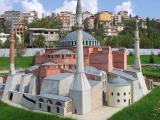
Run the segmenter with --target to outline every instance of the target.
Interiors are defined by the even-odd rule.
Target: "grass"
[[[33,65],[33,57],[15,57],[15,64],[16,68],[25,68],[29,67]],[[8,70],[9,68],[9,64],[10,62],[9,57],[0,57],[0,70]]]
[[[150,56],[148,55],[143,55],[142,54],[141,59],[142,64],[150,64]],[[134,63],[134,56],[128,56],[128,63],[129,65],[133,65]],[[160,64],[160,56],[156,55],[154,55],[155,63],[156,64]]]
[[[16,68],[25,68],[29,67],[33,65],[33,57],[15,57],[15,62]],[[160,69],[149,67],[145,67],[144,69],[143,67],[143,72],[145,76],[152,77],[160,77]],[[8,70],[9,68],[9,57],[0,57],[0,70]],[[141,60],[142,64],[149,64],[149,62],[150,56],[144,55],[142,57],[141,55]],[[134,56],[128,56],[128,63],[129,65],[133,65],[134,63]],[[155,60],[155,64],[160,64],[160,56],[157,55],[156,57],[156,55],[154,56]]]
[[[121,111],[112,116],[109,120],[160,120],[160,87],[156,87],[152,92],[143,98],[139,101],[135,103],[129,107],[125,108]]]
[[[153,77],[160,78],[160,68],[152,67],[143,67],[143,74],[148,77]]]
[[[41,113],[37,113],[21,109],[10,106],[4,103],[0,102],[0,120],[73,120],[69,118],[64,118],[57,116],[47,114]]]

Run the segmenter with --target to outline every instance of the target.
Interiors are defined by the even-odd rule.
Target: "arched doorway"
[[[59,102],[57,102],[56,105],[56,109],[57,113],[60,113],[60,107],[62,107],[62,104]]]
[[[13,97],[13,93],[10,93],[9,100],[12,101]]]
[[[48,104],[47,107],[47,112],[51,112],[51,105],[54,103],[50,100],[48,100],[47,103]]]

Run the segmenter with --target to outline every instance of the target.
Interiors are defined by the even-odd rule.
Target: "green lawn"
[[[141,59],[142,64],[150,64],[150,56],[148,55],[143,55],[142,54]],[[128,56],[128,63],[129,65],[133,65],[134,63],[134,56]],[[160,64],[160,56],[156,55],[154,57],[155,60],[155,64]]]
[[[29,67],[33,65],[33,57],[15,57],[15,64],[16,68],[25,68]],[[9,68],[9,61],[10,63],[9,57],[0,57],[0,70],[8,70]]]
[[[61,118],[57,116],[50,115],[41,113],[37,113],[21,109],[10,106],[4,103],[0,102],[0,120],[72,120],[68,118]]]
[[[121,111],[112,116],[109,120],[160,120],[160,87],[155,88],[150,94],[149,94],[143,98],[139,101],[135,103],[129,107],[125,108]]]
[[[29,67],[33,65],[33,57],[17,57],[16,56],[15,61],[16,68],[25,68]],[[143,73],[147,76],[160,77],[160,70],[156,68],[152,68],[148,67],[149,68],[143,68]],[[9,66],[9,57],[0,57],[0,70],[8,70]],[[151,56],[141,56],[142,65],[143,64],[149,64],[149,57]],[[128,63],[129,65],[133,65],[134,63],[134,56],[128,56]],[[154,56],[155,58],[155,63],[160,64],[160,56]]]
[[[150,67],[143,67],[143,74],[148,77],[153,77],[160,78],[160,68]]]

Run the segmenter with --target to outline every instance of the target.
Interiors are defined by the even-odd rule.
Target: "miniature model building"
[[[128,106],[141,98],[147,94],[147,89],[143,75],[141,71],[140,57],[139,52],[139,43],[138,20],[136,24],[135,45],[136,56],[135,61],[135,69],[129,70],[127,67],[127,53],[125,49],[121,49],[117,51],[112,51],[111,47],[104,48],[100,47],[99,43],[94,37],[83,31],[81,3],[82,1],[78,0],[77,7],[76,15],[77,23],[76,25],[77,31],[69,33],[60,44],[60,47],[55,49],[47,49],[39,53],[35,57],[35,65],[21,72],[15,72],[14,63],[14,40],[13,36],[10,43],[11,47],[11,64],[10,75],[8,75],[8,78],[3,96],[3,100],[8,100],[12,102],[23,106],[32,110],[36,110],[53,113],[61,115],[74,114],[82,115],[92,111],[103,106],[118,107],[124,107]]]

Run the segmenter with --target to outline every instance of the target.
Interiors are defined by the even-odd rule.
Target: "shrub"
[[[151,53],[149,60],[149,63],[153,64],[154,63],[155,63],[154,53]]]

